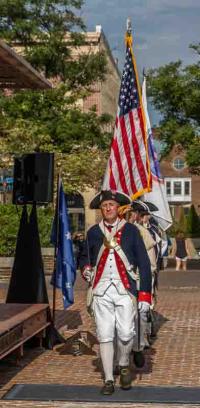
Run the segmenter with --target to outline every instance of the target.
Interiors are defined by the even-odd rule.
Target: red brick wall
[[[191,182],[192,200],[191,204],[195,204],[194,205],[198,214],[200,215],[200,176],[195,175],[191,174],[191,173],[188,167],[183,168],[185,169],[180,170],[176,170],[173,166],[173,161],[176,157],[185,158],[185,154],[183,150],[180,146],[175,146],[172,150],[170,154],[162,160],[160,164],[161,166],[161,172],[164,177],[178,177],[182,178],[189,177],[191,178]],[[176,214],[179,216],[179,209]],[[180,208],[181,204],[179,204]]]

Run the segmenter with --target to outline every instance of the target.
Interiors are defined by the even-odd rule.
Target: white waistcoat
[[[118,272],[113,249],[110,249],[108,257],[106,261],[102,276],[96,287],[95,287],[93,291],[93,295],[99,296],[103,296],[104,294],[110,286],[112,283],[117,289],[118,293],[122,295],[127,294],[127,290],[125,289]]]

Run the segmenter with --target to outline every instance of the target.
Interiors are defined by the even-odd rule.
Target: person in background
[[[196,251],[193,244],[191,239],[190,238],[186,238],[184,232],[179,230],[178,229],[176,236],[173,241],[172,248],[172,257],[175,257],[176,261],[176,271],[183,269],[183,271],[187,271],[187,261],[188,257],[192,257],[196,256]]]
[[[73,243],[74,254],[76,263],[76,268],[79,269],[80,267],[80,256],[84,246],[85,240],[84,234],[82,232],[78,232],[74,234]]]

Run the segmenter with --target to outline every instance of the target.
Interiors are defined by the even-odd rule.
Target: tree
[[[58,170],[60,167],[62,177],[66,191],[70,192],[77,191],[81,191],[83,186],[86,188],[88,187],[92,187],[98,190],[104,174],[109,152],[103,151],[95,147],[85,150],[81,150],[75,151],[67,155],[58,153],[56,156],[57,160]]]
[[[72,89],[90,85],[98,80],[103,80],[105,73],[105,57],[103,53],[81,55],[75,60],[71,58],[71,49],[85,43],[85,36],[79,31],[87,29],[81,17],[75,14],[80,11],[84,0],[1,0],[0,5],[0,37],[4,39],[11,45],[17,45],[23,48],[23,52],[26,59],[37,69],[43,72],[48,79],[57,76]]]
[[[187,218],[187,233],[192,237],[199,237],[200,235],[200,221],[194,206],[193,204],[190,208]]]
[[[56,89],[45,91],[39,93],[30,91],[17,93],[5,98],[2,94],[0,98],[0,112],[2,112],[2,120],[0,126],[1,135],[0,144],[0,152],[13,152],[17,153],[25,151],[29,152],[34,151],[59,151],[63,153],[70,153],[72,150],[80,148],[82,150],[83,146],[92,147],[97,146],[101,149],[106,149],[109,142],[109,133],[102,130],[102,127],[109,123],[111,118],[106,114],[98,117],[94,108],[87,112],[82,112],[73,104],[74,100],[72,96],[66,96],[64,86],[61,86]]]
[[[192,171],[199,173],[200,159],[200,141],[199,137],[200,115],[199,107],[200,105],[200,61],[192,65],[184,67],[181,61],[177,61],[149,71],[149,94],[155,108],[160,111],[162,118],[159,125],[159,137],[164,143],[165,147],[163,154],[168,154],[175,144],[181,144],[186,152],[186,160]],[[191,47],[199,57],[200,51],[200,44],[195,45],[191,45]]]
[[[51,90],[39,92],[31,91],[25,91],[14,93],[9,98],[0,93],[0,153],[19,154],[36,151],[52,151],[63,154],[62,163],[67,175],[66,179],[66,185],[69,190],[79,188],[83,186],[96,186],[98,177],[102,176],[106,156],[105,152],[110,142],[110,133],[105,130],[112,118],[106,114],[98,117],[94,108],[87,112],[82,112],[78,107],[78,101],[88,95],[92,91],[94,83],[104,79],[107,71],[105,54],[101,53],[81,55],[76,59],[72,58],[71,53],[72,48],[84,44],[85,38],[79,31],[85,29],[82,19],[74,13],[81,8],[83,0],[61,0],[57,1],[43,0],[2,0],[0,4],[0,36],[8,41],[10,45],[14,44],[22,47],[25,56],[34,67],[44,72],[46,76],[56,78],[57,86]]]
[[[15,206],[11,204],[6,204],[4,205],[0,205],[0,226],[1,230],[0,241],[0,256],[13,256],[15,249],[17,232],[19,227],[19,222],[21,215],[22,208],[19,206],[17,211]],[[49,206],[44,208],[40,207],[38,209],[38,216],[41,244],[44,247],[50,247],[50,237],[54,212],[54,210]],[[32,206],[28,206],[28,212],[30,212]]]
[[[95,109],[85,113],[67,103],[62,89],[58,89],[38,94],[32,92],[18,93],[8,98],[4,97],[0,98],[0,111],[2,111],[2,119],[0,123],[0,167],[4,167],[4,153],[11,155],[20,155],[24,153],[37,152],[51,152],[60,153],[62,157],[62,169],[63,175],[67,174],[65,186],[69,191],[80,189],[85,186],[92,187],[96,187],[99,179],[101,179],[105,170],[106,163],[110,141],[110,133],[105,130],[111,119],[108,114],[97,116]]]
[[[187,228],[187,220],[184,212],[184,208],[182,206],[179,219],[177,229],[178,231],[182,231],[185,235]]]

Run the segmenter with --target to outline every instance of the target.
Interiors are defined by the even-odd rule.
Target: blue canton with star
[[[123,71],[120,91],[119,98],[119,110],[120,108],[119,116],[125,115],[131,111],[131,110],[139,107],[139,97],[137,88],[137,84],[133,64],[131,52],[129,46],[128,48],[127,46],[125,63]]]

